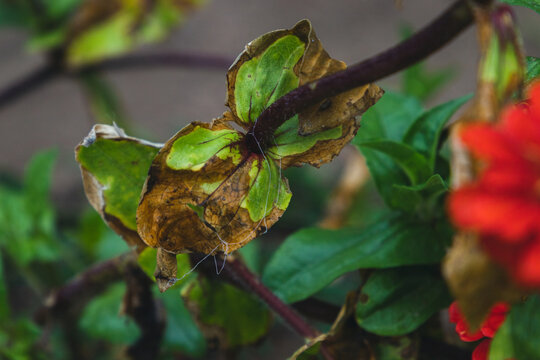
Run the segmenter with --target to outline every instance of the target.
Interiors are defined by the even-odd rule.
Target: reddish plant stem
[[[273,135],[278,127],[293,116],[325,99],[355,88],[378,80],[402,70],[425,58],[441,48],[449,42],[473,22],[472,11],[467,1],[459,0],[431,23],[408,39],[389,49],[343,70],[299,87],[278,99],[261,113],[250,132],[253,137],[261,144],[268,146],[272,144]]]
[[[237,259],[232,259],[226,263],[225,269],[232,273],[234,276],[238,277],[241,282],[263,301],[277,314],[299,334],[305,338],[311,339],[316,337],[319,333],[312,327],[290,307],[279,299],[276,295],[265,286],[261,282],[256,275],[251,272],[243,262]]]

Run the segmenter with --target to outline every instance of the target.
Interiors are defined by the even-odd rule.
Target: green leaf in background
[[[15,27],[32,27],[34,24],[33,14],[31,10],[26,2],[18,1],[10,1],[2,0],[0,3],[0,27],[14,26]]]
[[[95,72],[84,72],[79,78],[89,103],[93,116],[93,121],[96,123],[104,123],[112,125],[114,123],[129,132],[129,124],[121,105],[111,85],[104,77],[104,76]]]
[[[126,287],[124,283],[119,283],[111,286],[108,290],[98,297],[94,298],[85,308],[79,320],[79,328],[89,335],[97,339],[101,339],[111,343],[129,344],[135,341],[139,336],[139,329],[131,318],[119,315]]]
[[[316,228],[307,228],[299,231],[288,237],[274,255],[266,267],[262,278],[264,283],[284,301],[290,303],[304,299],[316,293],[344,273],[363,268],[386,268],[406,265],[438,263],[444,255],[452,235],[449,225],[441,222],[434,224],[426,224],[394,214],[390,214],[364,229],[329,230]]]
[[[89,23],[75,24],[83,29],[72,37],[67,45],[67,63],[71,66],[79,66],[100,61],[104,59],[120,55],[132,50],[137,46],[162,40],[173,28],[181,23],[186,13],[203,2],[196,0],[173,1],[169,0],[153,0],[147,2],[135,1],[118,1],[118,8],[111,15],[109,7],[99,7],[99,3],[85,2],[78,12],[95,12],[94,16],[98,21],[94,20]]]
[[[360,147],[362,143],[370,141],[378,141],[382,139],[397,141],[401,141],[405,133],[415,119],[419,117],[423,112],[423,108],[421,104],[417,99],[413,97],[391,92],[386,92],[382,98],[362,116],[362,125],[352,143],[357,146],[365,157],[369,169],[379,192],[387,204],[391,204],[392,188],[394,184],[410,185],[406,175],[395,163],[390,157],[385,154],[370,148],[364,147]]]
[[[488,360],[508,360],[514,358],[515,354],[511,331],[511,322],[505,321],[497,331],[493,339],[489,349]]]
[[[7,321],[10,313],[10,308],[8,300],[8,295],[5,281],[4,272],[3,255],[0,251],[0,323]]]
[[[540,358],[540,348],[539,344],[540,334],[540,295],[532,295],[523,303],[513,305],[511,310],[502,326],[496,334],[489,352],[489,360],[506,360],[510,357],[517,359],[536,359]]]
[[[429,71],[426,66],[426,61],[421,61],[405,69],[402,74],[402,89],[403,93],[414,97],[422,101],[426,101],[433,96],[452,80],[456,74],[455,70],[451,68],[446,68],[439,70]],[[401,33],[403,41],[413,35],[413,28],[409,26],[402,26]]]
[[[52,1],[47,1],[43,2],[44,8],[46,12],[47,17],[52,20],[60,20],[64,18],[74,11],[81,4],[83,0],[56,0]]]
[[[413,334],[409,336],[391,337],[379,337],[374,345],[375,359],[380,360],[417,360],[419,344],[419,337]]]
[[[247,293],[221,281],[212,281],[202,278],[194,283],[185,296],[188,302],[189,307],[193,306],[197,308],[198,321],[201,326],[210,328],[209,334],[215,334],[216,330],[222,334],[221,340],[225,342],[224,346],[230,348],[253,343],[266,334],[270,326],[272,316],[264,305]]]
[[[365,142],[360,145],[361,148],[366,147],[370,149],[378,151],[390,157],[403,171],[412,185],[417,185],[422,183],[428,179],[432,172],[432,171],[426,158],[412,147],[406,144],[393,141],[383,140]]]
[[[530,82],[535,79],[535,78],[540,77],[540,58],[533,57],[531,56],[527,56],[526,59],[526,65],[527,69],[526,72],[525,81],[526,83]]]
[[[422,104],[415,97],[409,96],[394,92],[387,91],[377,103],[366,111],[362,116],[362,125],[353,141],[354,144],[357,145],[367,141],[385,139],[397,141],[401,141],[408,128],[424,111]]]
[[[440,142],[441,133],[453,114],[464,104],[472,98],[472,95],[466,95],[434,107],[425,112],[414,121],[408,129],[404,136],[403,141],[425,156],[428,160],[431,171],[434,171],[436,159]]]
[[[0,359],[4,360],[25,360],[29,359],[44,360],[51,358],[45,352],[36,345],[39,341],[41,336],[41,329],[30,319],[21,318],[16,320],[10,319],[10,321],[4,322],[0,325]],[[67,357],[62,357],[63,353],[62,349],[55,349],[55,355],[60,359],[64,359]]]
[[[197,357],[204,355],[206,348],[206,342],[204,337],[194,322],[189,311],[188,311],[185,306],[179,291],[170,290],[163,293],[156,292],[155,297],[162,300],[165,306],[167,317],[167,324],[164,336],[164,346],[167,350],[178,351],[186,355]]]
[[[57,154],[56,149],[37,153],[27,166],[22,189],[15,189],[0,185],[0,234],[0,246],[4,247],[11,258],[19,265],[26,265],[33,261],[54,261],[59,255],[59,245],[56,234],[54,211],[49,196],[49,189],[51,182],[52,171]]]
[[[451,298],[444,281],[438,270],[431,267],[402,267],[398,268],[378,270],[372,273],[363,287],[356,307],[356,318],[359,326],[372,333],[384,336],[397,336],[407,334],[415,330],[439,310],[449,306]]]
[[[67,51],[68,63],[74,66],[79,66],[88,63],[96,62],[105,58],[117,56],[131,49],[134,45],[134,40],[132,36],[132,26],[138,16],[132,11],[125,10],[118,13],[106,21],[98,24],[80,35],[71,43]]]
[[[434,174],[427,181],[422,184],[414,186],[394,185],[392,195],[392,207],[412,214],[416,214],[421,218],[429,217],[431,215],[437,215],[434,208],[440,196],[448,191],[448,186],[439,174]]]
[[[537,12],[538,13],[540,13],[540,0],[501,0],[501,1],[511,5],[517,5],[529,8]]]
[[[136,232],[136,210],[138,205],[140,194],[152,161],[161,146],[138,139],[126,136],[122,129],[106,125],[96,125],[90,133],[76,149],[76,157],[81,167],[86,194],[90,202],[103,218],[108,220],[112,217],[116,218],[123,226],[132,232]],[[120,231],[120,235],[125,236]]]

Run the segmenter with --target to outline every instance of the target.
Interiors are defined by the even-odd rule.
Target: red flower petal
[[[530,99],[529,102],[529,106],[531,110],[531,114],[537,119],[540,119],[540,81],[537,81],[529,87],[529,91],[528,95]]]
[[[484,336],[492,338],[495,334],[504,321],[507,313],[509,309],[508,305],[504,303],[498,303],[492,308],[488,317],[484,322],[481,327],[481,331]]]
[[[460,310],[456,301],[454,301],[449,308],[449,315],[451,323],[456,323],[456,327],[455,329],[457,333],[462,341],[470,342],[480,340],[483,336],[481,330],[471,334],[469,330],[468,326]]]
[[[540,176],[532,170],[530,166],[521,166],[517,164],[502,163],[493,163],[483,172],[481,177],[478,182],[479,186],[494,192],[502,192],[511,193],[512,195],[528,197],[534,196],[538,180],[539,180]]]
[[[487,124],[471,124],[461,131],[461,139],[470,151],[477,157],[489,161],[495,161],[513,163],[519,163],[524,161],[520,154],[520,149],[507,135],[499,131],[493,127]]]
[[[540,287],[540,238],[536,238],[523,250],[519,260],[517,263],[517,268],[515,274],[517,279],[521,284],[532,287]]]
[[[540,204],[525,198],[516,197],[500,194],[490,193],[479,187],[470,186],[461,188],[454,192],[449,198],[449,212],[453,221],[458,227],[483,233],[497,235],[508,240],[510,242],[520,242],[528,235],[537,231],[540,226]]]
[[[487,339],[483,341],[475,348],[475,349],[472,354],[472,360],[488,360],[488,356],[489,348],[491,344],[492,339]]]

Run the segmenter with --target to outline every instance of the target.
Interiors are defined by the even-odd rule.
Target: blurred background
[[[57,249],[48,254],[34,255],[41,262],[63,260],[69,265],[46,274],[50,277],[46,283],[33,273],[51,269],[51,265],[27,265],[36,260],[31,255],[17,256],[25,250],[13,247],[4,258],[4,269],[17,269],[12,273],[5,271],[15,313],[31,313],[50,289],[61,284],[88,265],[126,250],[125,244],[105,227],[85,199],[79,169],[74,157],[74,147],[88,134],[93,124],[105,121],[93,110],[86,94],[88,90],[72,77],[56,77],[30,93],[0,107],[0,203],[0,241],[28,236],[35,240],[38,231],[46,248]],[[414,30],[421,28],[441,13],[452,1],[414,0],[316,0],[304,1],[282,0],[207,0],[186,15],[182,24],[161,42],[138,47],[133,54],[151,54],[174,51],[189,54],[209,54],[233,61],[249,41],[271,30],[291,27],[302,18],[310,19],[319,38],[331,56],[352,64],[386,49]],[[225,111],[226,70],[186,67],[155,67],[104,71],[104,78],[113,91],[125,123],[129,125],[129,134],[157,142],[164,142],[185,125],[193,121],[209,121]],[[422,72],[437,73],[444,85],[420,96],[427,108],[474,91],[478,53],[474,27],[470,28],[442,50],[429,58],[422,66]],[[310,168],[292,169],[289,176],[298,178],[291,206],[271,237],[280,238],[300,227],[317,223],[324,213],[325,203],[345,161],[339,159],[317,170]],[[47,58],[29,44],[30,34],[20,27],[0,27],[0,91],[44,64]],[[261,350],[248,350],[242,358],[286,358],[301,344],[301,340],[287,337],[288,332],[281,327],[273,327],[270,339]],[[540,38],[538,34],[538,15],[531,10],[515,7],[527,55],[540,57]],[[99,341],[106,341],[117,322],[102,331],[92,321],[93,315],[107,308],[106,299],[86,313],[81,326]],[[402,74],[397,74],[378,83],[386,90],[402,91],[410,85]],[[20,211],[30,213],[20,226],[7,215],[25,201]],[[123,344],[134,339],[133,330],[123,329],[114,341]],[[23,177],[33,155],[47,149],[56,149],[58,159],[54,162],[54,153],[42,153]],[[35,189],[42,197],[24,200],[26,189]],[[109,297],[118,300],[122,293],[121,289]],[[44,225],[35,229],[36,215]],[[33,205],[37,208],[38,216],[29,210]],[[23,230],[16,234],[13,225]],[[30,333],[38,333],[29,324]],[[49,197],[49,167],[51,176]]]

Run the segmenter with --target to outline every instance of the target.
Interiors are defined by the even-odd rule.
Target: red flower
[[[540,83],[536,83],[531,89],[527,100],[504,109],[499,124],[473,124],[465,128],[461,135],[464,143],[474,156],[485,163],[485,167],[476,182],[465,186],[452,193],[449,199],[449,213],[455,225],[462,229],[476,231],[480,236],[482,244],[490,256],[507,268],[516,280],[522,285],[540,288]]]
[[[470,332],[468,325],[460,310],[456,301],[454,301],[449,308],[449,312],[450,322],[456,324],[456,331],[462,340],[469,342],[476,341],[484,337],[492,338],[505,319],[506,314],[509,310],[509,306],[505,303],[498,303],[492,307],[486,320],[482,324],[480,328],[477,332],[473,333]]]
[[[476,347],[472,354],[472,360],[488,360],[488,356],[489,348],[491,344],[492,340],[490,339],[485,339]]]
[[[509,306],[505,303],[499,303],[492,307],[487,319],[483,323],[478,331],[471,334],[468,325],[460,310],[456,301],[454,301],[449,308],[450,323],[451,322],[456,324],[456,331],[462,340],[469,342],[480,340],[484,337],[491,338],[489,339],[484,339],[475,349],[472,355],[472,360],[487,360],[487,357],[491,340],[504,321],[507,313],[509,310]]]

